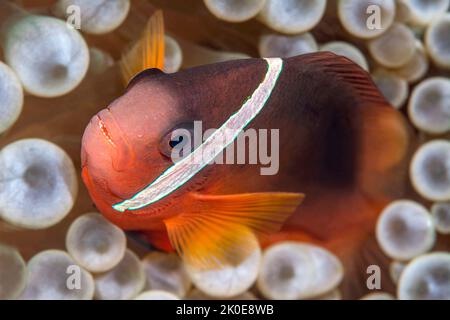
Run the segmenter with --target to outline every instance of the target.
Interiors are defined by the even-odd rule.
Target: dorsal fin
[[[162,11],[157,11],[149,20],[143,33],[139,40],[127,51],[123,55],[120,64],[123,80],[125,84],[128,84],[131,79],[141,72],[147,69],[155,68],[162,70],[164,66],[164,52],[165,48],[164,35],[164,25]]]
[[[306,54],[299,57],[304,65],[313,65],[320,69],[324,72],[351,85],[357,95],[366,101],[364,102],[380,105],[385,105],[389,106],[389,104],[376,87],[369,74],[358,65],[347,58],[330,52],[320,52],[316,53]]]

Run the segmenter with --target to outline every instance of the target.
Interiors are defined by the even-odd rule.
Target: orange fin
[[[303,194],[295,193],[254,193],[231,195],[207,195],[192,193],[193,205],[190,211],[164,221],[171,244],[175,249],[188,263],[202,268],[219,267],[226,265],[236,265],[251,253],[255,249],[252,237],[255,233],[257,236],[266,235],[278,231],[287,218],[293,213],[304,198]]]
[[[358,164],[359,184],[369,194],[377,193],[390,197],[396,197],[401,196],[408,177],[407,164],[412,148],[412,133],[409,129],[402,115],[390,106],[386,107],[380,106],[369,108],[362,108],[361,118],[360,143],[360,152]]]
[[[157,11],[149,20],[141,37],[122,57],[120,64],[123,80],[126,85],[135,75],[144,70],[151,68],[157,68],[162,70],[164,66],[164,53],[165,49],[164,34],[164,23],[162,11]]]

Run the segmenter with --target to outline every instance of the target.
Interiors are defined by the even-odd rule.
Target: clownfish
[[[162,19],[158,13],[151,20],[142,40],[123,58],[122,71],[126,79],[131,78],[124,94],[92,118],[84,133],[82,141],[82,178],[96,207],[111,221],[122,229],[143,232],[151,244],[163,250],[175,250],[186,259],[206,265],[236,263],[251,249],[251,235],[259,235],[264,245],[283,240],[297,240],[320,244],[343,258],[354,255],[373,233],[378,215],[383,207],[396,196],[395,191],[403,184],[406,159],[410,150],[410,131],[403,116],[385,101],[366,72],[350,60],[327,52],[313,53],[290,58],[247,59],[202,66],[170,74],[160,71],[163,67],[164,45]],[[238,134],[250,128],[259,129],[279,129],[279,169],[276,175],[261,175],[259,166],[247,164],[207,165],[237,139]],[[180,161],[172,161],[171,153],[181,140],[173,135],[179,128],[191,133],[194,121],[202,121],[203,127],[217,129],[198,146],[194,147]],[[225,136],[226,129],[232,129],[235,134]],[[207,155],[195,162],[198,154]]]

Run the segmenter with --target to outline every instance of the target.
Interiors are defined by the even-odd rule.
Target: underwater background
[[[257,0],[236,1],[166,0],[107,0],[101,1],[1,0],[0,9],[1,36],[0,77],[0,167],[0,299],[340,299],[450,299],[450,1],[383,0],[371,1]],[[386,99],[407,118],[414,133],[411,137],[414,149],[408,161],[408,186],[399,192],[398,199],[382,211],[374,234],[378,248],[384,252],[379,287],[376,267],[358,272],[348,271],[332,252],[309,243],[283,242],[255,252],[239,265],[217,270],[197,270],[192,266],[185,266],[177,254],[153,251],[100,216],[81,180],[81,138],[88,122],[94,115],[123,93],[124,87],[118,62],[127,48],[137,39],[156,10],[162,10],[166,35],[165,72],[172,72],[200,65],[253,57],[287,57],[319,51],[331,51],[349,58],[369,72]],[[91,14],[81,18],[81,30],[62,36],[57,33],[62,24],[51,25],[56,18],[65,23],[68,18],[66,8],[73,3]],[[374,11],[365,11],[371,4],[381,8],[382,27],[377,31],[365,33],[363,23]],[[74,61],[62,74],[53,66],[60,57],[57,50],[46,56],[45,48],[69,47],[66,52]],[[72,265],[80,266],[80,289],[76,278],[66,281],[78,271],[69,270]],[[47,30],[45,20],[32,20],[42,16],[53,17]],[[35,164],[45,167],[36,173],[31,170]],[[40,221],[40,213],[49,223]],[[28,34],[26,22],[32,26]],[[23,172],[18,178],[13,172]]]

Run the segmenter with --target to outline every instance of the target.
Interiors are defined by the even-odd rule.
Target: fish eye
[[[160,152],[166,157],[171,158],[173,162],[180,160],[185,157],[193,151],[193,144],[194,126],[193,122],[185,122],[175,126],[164,135],[160,141],[159,148]]]

